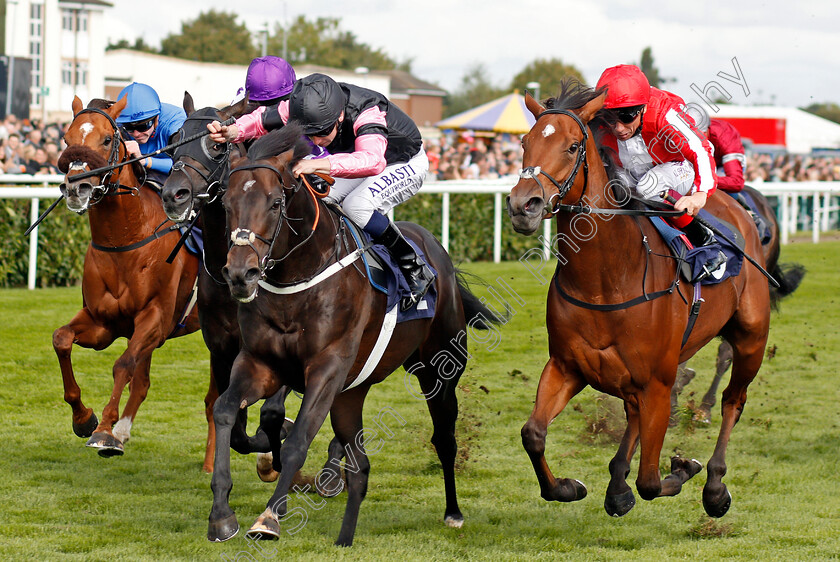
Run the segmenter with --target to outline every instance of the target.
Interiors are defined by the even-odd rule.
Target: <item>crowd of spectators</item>
[[[41,175],[42,174],[59,174],[57,164],[60,153],[63,148],[63,129],[61,125],[55,124],[44,125],[38,119],[28,120],[20,120],[14,115],[8,115],[0,124],[0,173]]]
[[[427,181],[492,179],[518,175],[522,165],[522,152],[519,135],[474,133],[469,131],[443,134],[438,138],[425,139],[426,149],[430,162],[430,171]],[[22,120],[10,114],[0,124],[0,173],[13,174],[58,174],[57,162],[64,145],[62,138],[64,125],[54,123],[42,124],[38,119]],[[782,154],[747,154],[746,183],[784,181],[840,181],[840,156],[830,155],[817,156]]]

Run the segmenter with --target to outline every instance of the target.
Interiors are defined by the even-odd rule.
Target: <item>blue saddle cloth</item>
[[[436,301],[436,289],[434,283],[418,304],[407,311],[400,310],[398,304],[401,299],[410,295],[410,290],[398,265],[384,246],[372,242],[371,236],[346,218],[342,217],[359,247],[369,247],[362,255],[362,258],[367,276],[372,286],[377,290],[387,295],[387,310],[391,310],[394,306],[398,306],[397,323],[419,319],[430,318],[434,316]],[[438,274],[427,261],[423,252],[412,240],[406,238],[418,254],[429,266],[436,275]]]
[[[727,259],[726,270],[719,280],[710,275],[700,283],[704,285],[716,284],[728,278],[739,274],[743,263],[743,253],[719,236],[716,236],[717,244],[690,249],[685,236],[683,232],[671,226],[660,217],[650,217],[651,221],[671,249],[675,256],[680,257],[687,263],[689,274],[684,270],[684,276],[689,280],[694,279],[701,271],[704,265],[716,256],[718,251],[723,251]],[[706,211],[701,209],[699,216],[714,226],[743,250],[745,241],[742,234],[730,224],[715,217]]]

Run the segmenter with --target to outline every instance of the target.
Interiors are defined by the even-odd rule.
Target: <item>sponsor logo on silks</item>
[[[407,179],[416,174],[410,164],[406,164],[386,174],[380,175],[368,188],[371,194],[375,196],[379,195],[382,191],[396,183]]]

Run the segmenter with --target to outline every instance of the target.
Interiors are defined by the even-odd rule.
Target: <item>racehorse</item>
[[[80,98],[75,97],[72,104],[74,118],[64,137],[67,145],[59,160],[59,168],[66,174],[61,189],[70,210],[80,214],[87,212],[92,240],[85,256],[82,285],[83,307],[70,322],[54,331],[53,342],[62,373],[65,400],[73,409],[73,432],[80,437],[90,437],[86,444],[105,457],[123,454],[133,421],[150,387],[149,371],[152,353],[168,339],[194,332],[200,326],[192,302],[195,295],[198,259],[185,251],[178,252],[171,265],[165,262],[178,240],[177,231],[164,214],[159,197],[151,188],[143,187],[144,169],[137,164],[121,166],[95,177],[77,180],[73,177],[84,172],[125,162],[128,156],[116,119],[126,104],[126,97],[117,102],[95,99],[84,110]],[[114,387],[100,421],[90,408],[84,406],[72,367],[71,352],[73,344],[98,350],[105,349],[121,336],[128,339],[127,348],[113,366]],[[129,383],[129,396],[120,418],[119,407],[122,390]]]
[[[799,264],[779,264],[780,246],[780,233],[777,217],[767,198],[760,191],[746,184],[742,191],[748,194],[756,204],[760,217],[765,221],[770,232],[770,238],[762,247],[766,268],[780,284],[780,287],[770,286],[771,308],[777,309],[781,299],[793,293],[798,287],[805,273],[804,267]],[[724,374],[732,364],[732,347],[726,340],[722,340],[719,346],[715,366],[715,374],[709,388],[704,395],[694,415],[699,417],[700,421],[711,422],[711,410],[716,401],[716,393]],[[695,374],[694,369],[686,369],[682,362],[671,394],[671,413],[670,426],[676,425],[679,419],[678,408],[678,397],[686,385],[691,381]]]
[[[636,489],[645,500],[678,494],[683,484],[703,468],[697,460],[672,457],[670,474],[662,479],[658,468],[669,417],[669,397],[678,365],[719,334],[732,344],[734,356],[731,378],[722,398],[722,425],[713,455],[707,465],[708,478],[703,491],[703,505],[709,516],[720,517],[728,511],[732,499],[722,478],[726,472],[725,454],[730,435],[742,412],[749,385],[759,371],[768,335],[770,308],[768,282],[756,268],[745,263],[739,275],[701,289],[706,303],[683,346],[692,300],[683,294],[675,259],[651,222],[622,212],[643,213],[609,178],[588,124],[603,105],[605,92],[567,84],[558,97],[547,100],[545,107],[527,95],[525,104],[537,121],[523,140],[523,169],[508,198],[508,210],[515,231],[533,235],[543,219],[556,215],[557,241],[569,243],[573,249],[557,267],[547,298],[547,323],[550,357],[542,372],[533,413],[522,428],[522,440],[537,475],[543,499],[574,502],[586,496],[586,486],[578,480],[554,477],[544,456],[547,427],[573,397],[588,385],[622,399],[628,424],[619,447],[609,466],[611,476],[604,504],[609,515],[624,516],[635,504],[635,497],[626,480],[637,444],[642,445]],[[751,219],[735,200],[714,193],[704,208],[734,225],[746,238],[745,252],[763,261],[760,243]]]
[[[238,154],[245,149],[241,145],[215,144],[206,135],[176,147],[173,154],[173,168],[161,191],[164,210],[171,220],[182,224],[196,214],[203,234],[203,266],[199,271],[197,308],[204,341],[209,350],[212,380],[218,392],[223,392],[228,386],[232,365],[240,349],[240,332],[237,317],[238,302],[231,297],[229,288],[221,273],[227,258],[228,245],[222,196],[227,186],[231,152]],[[206,129],[206,125],[213,120],[221,121],[238,116],[248,108],[247,99],[219,110],[211,106],[196,111],[192,96],[186,91],[183,106],[188,116],[179,133],[179,139],[192,138]],[[267,436],[261,429],[251,438],[245,432],[248,411],[241,409],[231,437],[231,447],[239,453],[266,452],[270,450]],[[276,415],[275,401],[285,399],[289,389],[285,389],[261,407],[261,417]],[[204,465],[205,472],[212,472],[214,449],[207,449]],[[207,402],[208,421],[214,430],[212,422],[213,402]],[[263,479],[274,478],[264,474],[270,470],[259,471]]]
[[[454,432],[458,409],[455,388],[466,363],[466,326],[481,329],[501,321],[474,296],[460,280],[446,252],[428,231],[406,222],[399,226],[424,252],[428,262],[437,272],[435,287],[437,301],[433,317],[393,324],[398,305],[388,309],[386,295],[374,289],[362,271],[357,246],[344,221],[306,184],[292,176],[292,165],[310,151],[297,124],[290,124],[257,140],[244,158],[234,158],[224,202],[232,245],[223,272],[233,296],[240,301],[239,316],[243,346],[234,364],[230,385],[216,403],[214,414],[217,440],[212,488],[214,497],[207,538],[216,541],[228,540],[238,532],[238,522],[227,500],[232,487],[228,441],[236,413],[285,385],[304,393],[298,416],[281,449],[276,429],[262,424],[271,441],[276,470],[281,470],[275,492],[248,533],[252,537],[272,538],[280,536],[280,522],[288,516],[287,499],[292,476],[303,464],[312,440],[330,412],[332,426],[348,460],[345,466],[348,498],[337,545],[350,546],[353,541],[360,505],[365,495],[370,467],[363,444],[362,407],[369,388],[402,365],[417,377],[434,425],[432,440],[443,468],[446,503],[444,518],[447,525],[459,528],[464,520],[456,498],[454,463],[457,447]]]

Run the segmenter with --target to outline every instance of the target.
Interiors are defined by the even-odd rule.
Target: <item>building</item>
[[[69,115],[73,96],[77,95],[85,101],[93,97],[101,97],[104,90],[104,57],[106,44],[104,10],[114,5],[110,2],[99,0],[6,0],[3,25],[5,54],[31,62],[29,116],[47,121]],[[13,67],[14,61],[7,57],[9,67]]]

